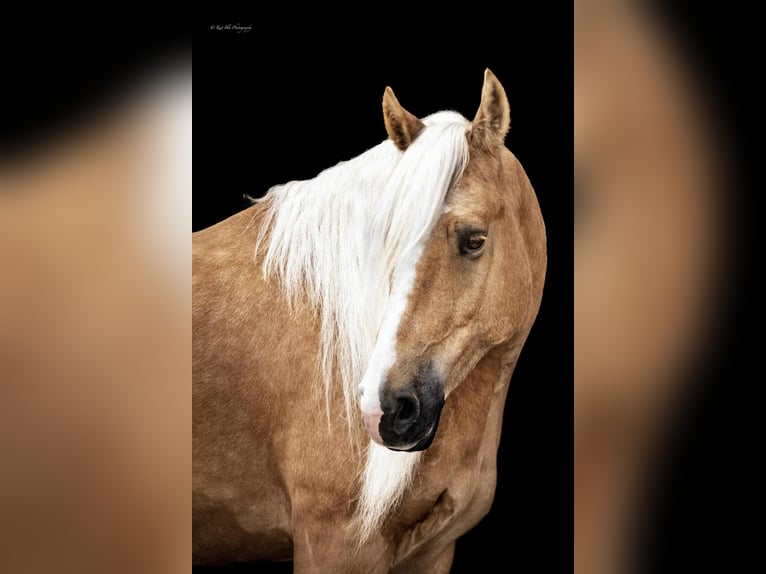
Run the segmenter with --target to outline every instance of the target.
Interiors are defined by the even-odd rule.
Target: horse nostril
[[[412,394],[397,397],[395,407],[393,413],[393,429],[397,434],[402,435],[406,433],[415,423],[418,419],[420,408],[419,402],[416,396]]]

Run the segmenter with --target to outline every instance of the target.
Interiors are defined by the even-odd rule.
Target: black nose
[[[391,416],[391,427],[394,433],[401,438],[405,438],[409,435],[416,423],[420,414],[420,403],[416,395],[411,392],[396,393],[398,394],[394,398]]]
[[[444,401],[444,383],[438,371],[429,363],[420,368],[415,378],[402,385],[397,385],[387,382],[382,386],[380,393],[380,402],[383,413],[378,428],[383,443],[391,449],[413,451],[426,449],[431,443],[435,435]]]

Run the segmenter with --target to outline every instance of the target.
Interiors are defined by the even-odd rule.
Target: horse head
[[[544,226],[530,182],[516,157],[503,145],[510,123],[509,103],[503,87],[489,69],[485,74],[480,106],[472,122],[465,121],[468,156],[453,181],[435,224],[410,250],[394,274],[390,295],[371,360],[359,386],[363,424],[373,441],[394,450],[419,451],[428,448],[434,439],[443,405],[480,360],[494,350],[503,353],[518,351],[537,313],[545,266]],[[402,107],[389,87],[382,98],[386,133],[404,156],[429,126]]]

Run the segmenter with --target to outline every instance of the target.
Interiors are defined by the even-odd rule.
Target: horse
[[[440,111],[421,119],[404,109],[388,86],[381,101],[387,139],[356,157],[324,170],[313,179],[277,185],[250,207],[193,235],[193,560],[195,564],[292,560],[294,572],[372,573],[449,572],[457,540],[489,512],[496,485],[496,463],[505,400],[512,373],[540,306],[546,267],[545,227],[535,192],[519,160],[503,145],[511,121],[506,91],[490,69],[485,70],[479,110],[471,121],[454,111]]]

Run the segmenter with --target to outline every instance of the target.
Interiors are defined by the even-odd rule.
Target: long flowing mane
[[[468,162],[467,119],[454,112],[439,112],[422,120],[426,127],[403,153],[389,139],[354,158],[322,171],[315,179],[292,182],[272,188],[262,201],[267,202],[266,220],[260,230],[255,253],[267,239],[268,245],[263,262],[264,276],[278,278],[290,304],[308,303],[320,321],[319,375],[323,382],[329,424],[331,391],[340,383],[345,401],[345,418],[350,430],[359,423],[358,386],[369,364],[390,302],[398,271],[418,257],[425,241],[444,208],[446,195]],[[364,536],[369,534],[401,496],[420,458],[414,453],[397,453],[370,443],[359,508]]]

